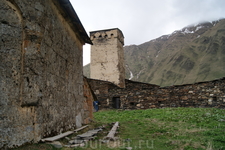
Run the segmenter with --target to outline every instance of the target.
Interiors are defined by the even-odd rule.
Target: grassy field
[[[137,110],[119,110],[101,111],[94,114],[95,119],[91,126],[96,127],[101,125],[105,125],[107,129],[101,133],[95,141],[90,141],[86,147],[82,148],[75,148],[81,150],[92,150],[90,149],[104,150],[113,149],[124,150],[128,147],[132,147],[133,149],[148,150],[146,149],[163,150],[225,150],[225,111],[220,109],[204,108],[167,108],[165,109],[159,109]],[[120,126],[117,135],[119,139],[115,141],[108,144],[103,144],[98,140],[107,135],[107,131],[111,128],[110,124],[119,120]],[[38,148],[38,146],[43,146],[42,150],[47,149],[54,149],[51,147],[46,147],[50,145],[42,144],[37,145],[33,147]],[[63,150],[69,150],[69,148],[63,148]],[[23,147],[26,149],[29,147]]]

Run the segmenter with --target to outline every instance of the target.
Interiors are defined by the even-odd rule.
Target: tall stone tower
[[[92,41],[93,45],[91,47],[91,58],[90,73],[90,77],[94,79],[109,81],[113,83],[122,88],[126,87],[125,86],[125,78],[124,57],[124,50],[123,52],[124,38],[123,33],[117,28],[112,29],[102,30],[90,32],[90,37]]]

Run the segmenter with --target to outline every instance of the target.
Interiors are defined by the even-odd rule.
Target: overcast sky
[[[125,39],[125,45],[130,45],[134,44],[138,45],[156,38],[162,35],[169,34],[176,30],[182,29],[184,27],[188,25],[194,24],[205,21],[211,21],[216,20],[221,18],[225,18],[225,0],[70,0],[85,29],[88,34],[91,31],[114,28],[119,28],[123,32]],[[90,62],[90,46],[86,44],[84,47],[84,65]]]

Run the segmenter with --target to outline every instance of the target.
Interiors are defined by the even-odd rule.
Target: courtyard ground
[[[115,149],[117,150],[136,149],[145,150],[149,149],[158,150],[225,150],[225,110],[212,108],[166,108],[162,109],[134,110],[107,110],[94,113],[94,121],[89,126],[89,130],[101,126],[105,126],[104,130],[100,132],[94,140],[88,142],[84,147],[76,148],[60,148],[63,150],[69,150],[73,149],[84,150],[92,150],[90,149],[105,150]],[[101,143],[102,139],[105,137],[115,121],[120,121],[118,132],[116,135],[117,139],[108,143]],[[50,150],[57,149],[50,145],[41,143],[37,144],[27,145],[16,149],[19,150],[25,149],[40,150]],[[64,144],[68,142],[65,138],[59,141]],[[80,131],[78,134],[86,131]],[[76,134],[69,136],[71,137],[76,135]]]

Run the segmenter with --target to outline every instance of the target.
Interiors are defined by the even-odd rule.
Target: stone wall
[[[83,90],[82,59],[82,47],[85,41],[79,31],[83,29],[76,30],[69,19],[68,13],[65,13],[59,2],[68,3],[67,0],[15,0],[0,0],[0,24],[1,28],[0,33],[0,61],[0,129],[0,148],[14,147],[29,142],[37,142],[42,138],[60,133],[68,130],[72,128],[80,127],[84,123],[85,119],[90,117],[89,113],[84,112],[89,110],[84,108],[85,102]]]
[[[95,99],[93,92],[90,87],[90,86],[86,77],[84,77],[84,107],[83,107],[85,115],[84,124],[88,124],[93,118],[93,102]]]
[[[123,48],[124,42],[124,38],[122,32],[118,29],[117,28],[113,29],[103,30],[90,32],[90,37],[93,43],[91,47],[91,55],[90,74],[91,78],[96,79],[98,79],[112,82],[120,87],[125,87],[125,78],[124,57],[124,53]]]
[[[207,82],[201,82],[193,84],[172,86],[168,87],[160,87],[156,85],[149,84],[137,82],[126,80],[126,88],[120,88],[109,82],[99,80],[89,79],[89,84],[90,82],[91,87],[100,103],[100,109],[109,108],[115,108],[115,103],[119,103],[121,109],[146,109],[153,108],[176,107],[206,107],[225,108],[225,78],[216,80]],[[119,101],[115,99],[119,97]]]

